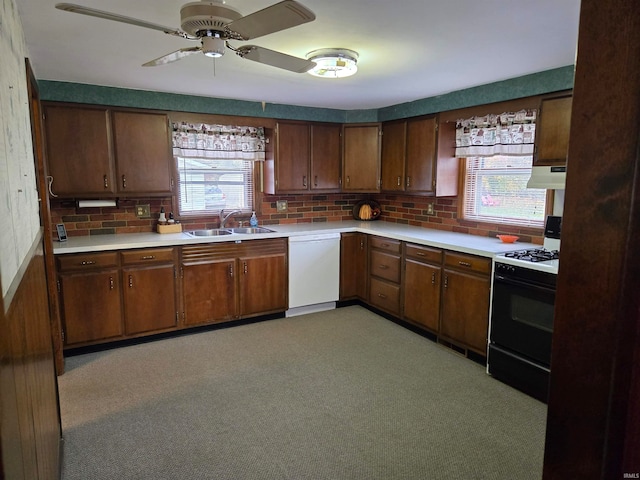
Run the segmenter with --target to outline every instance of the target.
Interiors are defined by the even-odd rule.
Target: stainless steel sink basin
[[[250,234],[269,233],[274,231],[264,227],[239,227],[237,228],[227,228],[231,233],[242,234]]]
[[[183,232],[190,236],[195,237],[208,237],[224,235],[230,235],[232,232],[227,229],[204,229],[202,230],[187,231]]]

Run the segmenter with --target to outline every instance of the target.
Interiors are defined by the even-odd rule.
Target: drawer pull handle
[[[234,272],[233,271],[233,266],[231,263],[229,266],[229,276],[232,277],[233,277]]]
[[[399,175],[397,178],[397,186],[401,186],[401,178]]]
[[[103,177],[103,184],[105,189],[108,189],[109,187],[108,182],[108,178],[106,174]]]
[[[411,177],[407,176],[406,181],[406,186],[408,189],[411,185]]]
[[[444,288],[448,288],[448,277],[449,276],[445,275],[444,280]]]
[[[381,293],[379,293],[377,294],[379,298],[386,299],[387,297],[387,296]]]
[[[384,247],[388,247],[391,245],[387,243],[381,243],[381,246]]]
[[[434,271],[432,274],[431,282],[433,286],[434,284],[435,286],[436,281],[435,283],[435,279],[436,275]]]
[[[247,274],[247,264],[245,261],[243,265],[244,274]]]
[[[316,174],[314,177],[314,186],[317,187],[318,185],[318,177]]]
[[[122,185],[123,189],[126,189],[127,188],[126,181],[126,177],[123,173],[122,178]]]
[[[307,175],[303,176],[303,187],[307,187],[307,176],[305,176]]]
[[[155,259],[155,255],[145,255],[147,256],[142,256],[141,259],[144,260],[148,260]]]
[[[426,256],[426,254],[422,252],[416,252],[416,256],[420,256],[422,257]]]
[[[83,261],[79,263],[81,264],[79,265],[85,266],[89,265],[93,265],[97,263],[94,261]]]
[[[130,275],[128,276],[129,284],[129,288],[133,288],[133,279],[132,275]]]
[[[378,266],[380,267],[378,268],[385,270],[389,268],[389,266],[387,265],[382,264]]]
[[[459,261],[459,265],[467,267],[471,267],[472,266],[471,263],[467,262]]]
[[[114,281],[113,276],[110,276],[109,279],[109,288],[110,290],[114,290]]]

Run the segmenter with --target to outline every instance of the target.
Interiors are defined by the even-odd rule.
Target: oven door
[[[555,296],[555,289],[503,275],[495,274],[493,285],[493,296],[490,341],[512,352],[528,358],[546,367],[550,366]]]

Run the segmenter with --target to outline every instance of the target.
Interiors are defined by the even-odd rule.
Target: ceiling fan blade
[[[238,55],[244,58],[268,65],[287,70],[296,73],[303,73],[309,70],[315,66],[315,62],[261,47],[252,45],[246,45],[235,50]]]
[[[79,5],[66,3],[60,3],[55,5],[56,8],[64,11],[81,14],[119,22],[156,30],[161,31],[167,34],[178,36],[184,38],[196,40],[198,37],[193,37],[178,29],[157,24],[134,18],[108,12]]]
[[[279,31],[290,28],[315,20],[315,14],[303,5],[294,0],[285,0],[278,3],[233,21],[225,26],[225,30],[239,34],[241,38],[236,38],[239,40],[248,40]]]
[[[157,66],[166,64],[174,62],[192,54],[201,52],[203,47],[196,47],[184,48],[168,54],[143,64],[144,67],[153,66]]]

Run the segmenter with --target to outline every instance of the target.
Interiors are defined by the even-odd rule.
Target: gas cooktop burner
[[[525,261],[535,262],[539,262],[551,260],[555,260],[559,258],[559,253],[557,250],[535,249],[530,249],[526,250],[522,250],[510,252],[505,253],[504,256],[508,258],[512,258]]]

